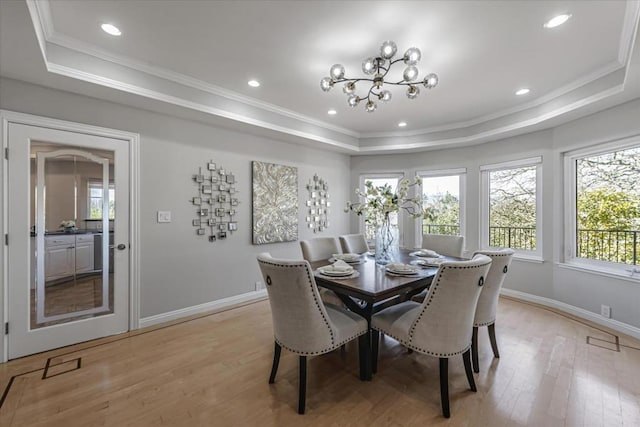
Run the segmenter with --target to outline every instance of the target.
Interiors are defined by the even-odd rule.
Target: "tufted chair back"
[[[462,236],[443,235],[435,234],[424,234],[422,241],[422,248],[432,250],[442,255],[462,258],[464,243],[464,237]]]
[[[320,237],[312,239],[300,241],[303,258],[310,262],[325,260],[332,257],[332,254],[337,253],[343,253],[341,247],[337,238],[333,237]]]
[[[257,258],[268,294],[271,307],[275,340],[283,347],[297,354],[321,354],[334,347],[336,334],[330,322],[329,317],[321,300],[312,271],[308,262],[304,260],[290,260],[274,259],[267,253],[262,253]]]
[[[485,326],[495,322],[497,305],[500,291],[512,260],[514,253],[512,249],[507,248],[505,249],[490,251],[491,250],[476,251],[473,256],[480,254],[488,256],[492,259],[491,267],[488,273],[481,293],[478,302],[474,322],[475,327]]]
[[[362,234],[349,234],[347,235],[343,235],[339,237],[341,246],[344,253],[355,253],[362,254],[368,252],[369,248],[365,236]]]
[[[470,348],[471,344],[473,321],[477,302],[491,264],[491,259],[483,255],[477,255],[471,260],[442,263],[436,275],[433,280],[422,306],[410,327],[409,336],[411,346],[423,353],[438,357],[451,357],[457,354],[462,354]]]

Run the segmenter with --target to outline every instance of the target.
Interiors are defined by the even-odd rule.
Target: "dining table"
[[[363,254],[357,262],[350,264],[357,273],[344,277],[327,276],[317,269],[331,264],[334,259],[316,261],[311,263],[317,285],[329,289],[337,295],[347,308],[365,318],[369,327],[369,339],[371,339],[371,319],[374,314],[388,307],[410,299],[414,295],[429,287],[438,269],[438,265],[422,266],[416,266],[418,270],[410,274],[397,274],[387,271],[387,266],[377,264],[373,255]],[[418,250],[400,249],[395,258],[395,262],[406,264],[415,263],[420,257],[416,255]],[[376,372],[376,361],[372,361],[372,366],[367,367],[367,379],[371,380],[371,371]],[[442,257],[441,260],[457,260],[457,258]]]

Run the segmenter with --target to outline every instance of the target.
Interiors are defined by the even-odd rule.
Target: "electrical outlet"
[[[255,282],[255,290],[258,291],[265,288],[264,287],[263,282],[259,280]]]
[[[601,305],[601,316],[605,317],[606,318],[610,318],[611,316],[611,310],[610,306],[605,305]]]
[[[171,221],[171,211],[158,211],[157,214],[157,222],[160,223],[170,223]]]

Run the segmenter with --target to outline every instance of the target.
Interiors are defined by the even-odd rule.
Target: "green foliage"
[[[577,205],[578,219],[578,229],[605,230],[635,230],[640,228],[640,197],[629,193],[602,188],[589,191],[584,191],[578,194]]]

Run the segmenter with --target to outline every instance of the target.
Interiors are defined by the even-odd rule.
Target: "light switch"
[[[157,214],[157,222],[160,223],[170,223],[171,221],[171,211],[158,211]]]

